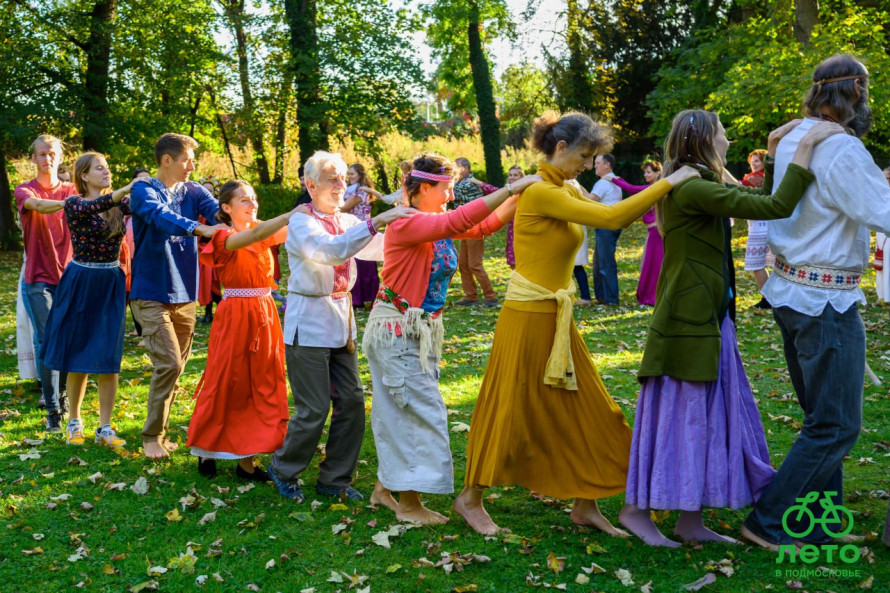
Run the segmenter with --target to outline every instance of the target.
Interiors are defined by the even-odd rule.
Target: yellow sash
[[[547,363],[543,380],[545,384],[559,389],[577,390],[577,383],[574,374],[573,360],[571,353],[571,337],[573,298],[575,291],[575,283],[571,280],[567,288],[553,292],[526,279],[514,270],[510,278],[505,300],[522,301],[537,301],[555,299],[557,303],[556,329],[552,348]]]

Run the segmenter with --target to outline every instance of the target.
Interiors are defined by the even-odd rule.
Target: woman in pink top
[[[658,280],[664,255],[663,241],[656,224],[655,208],[652,208],[642,216],[643,223],[647,226],[648,232],[647,242],[645,246],[637,292],[637,300],[640,305],[654,306],[656,299],[656,292]],[[643,163],[642,168],[647,185],[641,186],[632,185],[618,177],[609,179],[629,195],[633,195],[640,192],[659,179],[662,169],[662,164],[657,161],[651,160]]]
[[[538,176],[527,176],[506,187],[451,211],[446,210],[447,203],[453,200],[454,166],[446,158],[428,153],[415,160],[404,184],[406,198],[421,214],[390,223],[385,234],[384,257],[380,288],[364,333],[363,346],[370,367],[373,384],[372,425],[378,457],[378,480],[370,502],[391,508],[400,520],[412,520],[427,524],[446,523],[448,518],[423,506],[418,493],[453,493],[453,472],[445,405],[438,388],[438,368],[444,331],[441,316],[449,283],[457,267],[457,254],[451,239],[481,238],[499,230],[513,217],[517,199],[507,199],[542,178]],[[398,503],[392,496],[393,490],[400,493]]]

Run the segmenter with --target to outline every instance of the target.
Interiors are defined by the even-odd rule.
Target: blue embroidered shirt
[[[154,177],[149,180],[135,183],[131,192],[130,207],[133,217],[134,250],[130,298],[177,304],[192,302],[197,299],[198,275],[197,237],[190,235],[198,225],[197,217],[202,216],[209,221],[215,221],[219,205],[208,190],[194,182],[180,183],[169,189]]]

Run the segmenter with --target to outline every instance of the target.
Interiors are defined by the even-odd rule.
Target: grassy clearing
[[[335,591],[349,588],[382,592],[470,590],[502,592],[557,585],[570,591],[638,591],[649,582],[650,591],[677,591],[716,569],[715,564],[726,559],[733,571],[704,590],[735,591],[786,590],[786,581],[807,591],[860,591],[860,583],[877,591],[890,591],[890,552],[872,535],[882,529],[890,486],[890,341],[886,332],[889,307],[869,305],[862,310],[869,332],[869,363],[885,385],[866,384],[864,431],[845,466],[848,507],[855,513],[856,533],[869,533],[868,552],[855,564],[776,564],[776,555],[746,546],[686,546],[674,551],[650,549],[637,540],[617,540],[571,525],[567,515],[568,501],[538,501],[521,487],[492,489],[488,508],[497,522],[514,530],[512,536],[488,540],[471,532],[459,519],[437,529],[417,528],[389,538],[389,550],[371,539],[396,523],[390,512],[359,505],[339,506],[317,496],[298,506],[280,498],[270,484],[248,489],[234,477],[234,465],[221,462],[221,476],[210,482],[198,476],[193,458],[181,451],[163,463],[141,458],[138,445],[151,366],[134,336],[127,336],[120,394],[113,422],[129,445],[119,454],[90,443],[80,448],[66,446],[62,437],[44,435],[35,382],[17,382],[13,304],[21,254],[0,254],[0,413],[6,417],[0,426],[0,511],[5,528],[0,531],[0,591],[137,590],[148,582],[162,591]],[[619,242],[623,307],[613,311],[597,307],[576,311],[576,319],[607,385],[632,422],[639,364],[649,310],[632,305],[645,230],[636,224]],[[740,271],[738,333],[742,355],[758,397],[774,462],[777,466],[793,440],[800,417],[784,367],[779,335],[769,314],[749,310],[756,300],[751,278]],[[498,311],[447,309],[446,340],[441,386],[453,422],[469,423]],[[199,325],[194,349],[172,417],[173,439],[184,443],[194,389],[206,362],[207,327]],[[499,293],[504,293],[507,277],[502,234],[489,242],[487,267]],[[355,484],[368,494],[375,480],[376,458],[369,424]],[[853,578],[799,578],[775,571],[830,566],[859,570]],[[723,533],[735,534],[745,513],[711,510],[708,523]],[[451,434],[458,489],[463,480],[466,432]],[[85,401],[85,427],[93,430],[98,419],[94,384]],[[429,506],[452,517],[450,496],[430,496]],[[624,500],[620,495],[602,502],[605,514],[614,519]],[[446,552],[464,555],[452,560],[453,570],[435,566]],[[303,477],[310,490],[316,479],[318,457]],[[658,516],[662,530],[669,534],[677,515]],[[148,493],[138,494],[131,489],[140,477],[148,483]],[[630,571],[634,585],[622,585],[615,572]],[[362,375],[370,395],[370,376],[360,355]],[[743,255],[744,237],[735,238],[736,255]],[[874,300],[873,277],[864,290]],[[606,572],[587,574],[593,562]],[[575,583],[579,575],[591,579],[585,585]],[[451,296],[458,298],[457,281]]]

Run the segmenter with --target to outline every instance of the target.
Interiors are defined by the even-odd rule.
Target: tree
[[[509,66],[502,76],[499,86],[502,90],[500,104],[500,113],[501,127],[505,145],[521,148],[529,136],[533,120],[546,110],[556,107],[549,78],[546,73],[529,62]]]
[[[757,17],[719,29],[704,30],[674,55],[675,63],[660,70],[657,88],[647,99],[653,121],[651,132],[655,137],[664,137],[675,114],[682,108],[699,107],[719,112],[729,135],[736,140],[730,151],[730,159],[743,160],[750,150],[764,147],[769,130],[799,115],[801,100],[811,84],[810,76],[817,64],[832,54],[841,52],[855,54],[865,61],[871,72],[870,98],[875,124],[865,140],[874,150],[890,151],[890,56],[887,52],[886,24],[890,22],[890,10],[863,8],[855,2],[845,2],[822,11],[806,43],[799,42],[793,28],[798,16],[793,7],[776,5],[770,17]]]
[[[330,147],[328,139],[330,124],[326,111],[326,106],[321,96],[321,70],[319,56],[317,9],[316,0],[284,0],[285,14],[290,30],[291,65],[294,84],[296,89],[299,153],[301,161],[305,161],[317,150],[326,150]]]
[[[246,124],[247,132],[253,152],[254,162],[259,178],[259,182],[264,185],[270,183],[269,166],[265,155],[264,138],[261,120],[262,116],[254,99],[251,88],[250,67],[248,57],[248,34],[247,29],[250,17],[245,10],[245,0],[219,0],[234,37],[243,107],[242,116]]]
[[[484,46],[492,39],[500,35],[510,38],[515,36],[515,29],[504,0],[438,0],[420,10],[430,16],[427,25],[428,42],[435,56],[441,60],[437,72],[437,78],[447,81],[455,92],[448,104],[457,107],[454,97],[467,98],[459,89],[468,89],[472,81],[473,101],[479,116],[488,182],[501,186],[504,182],[504,175],[501,163],[499,123],[494,102],[491,78]],[[463,102],[463,106],[469,110],[470,104],[468,100]]]

